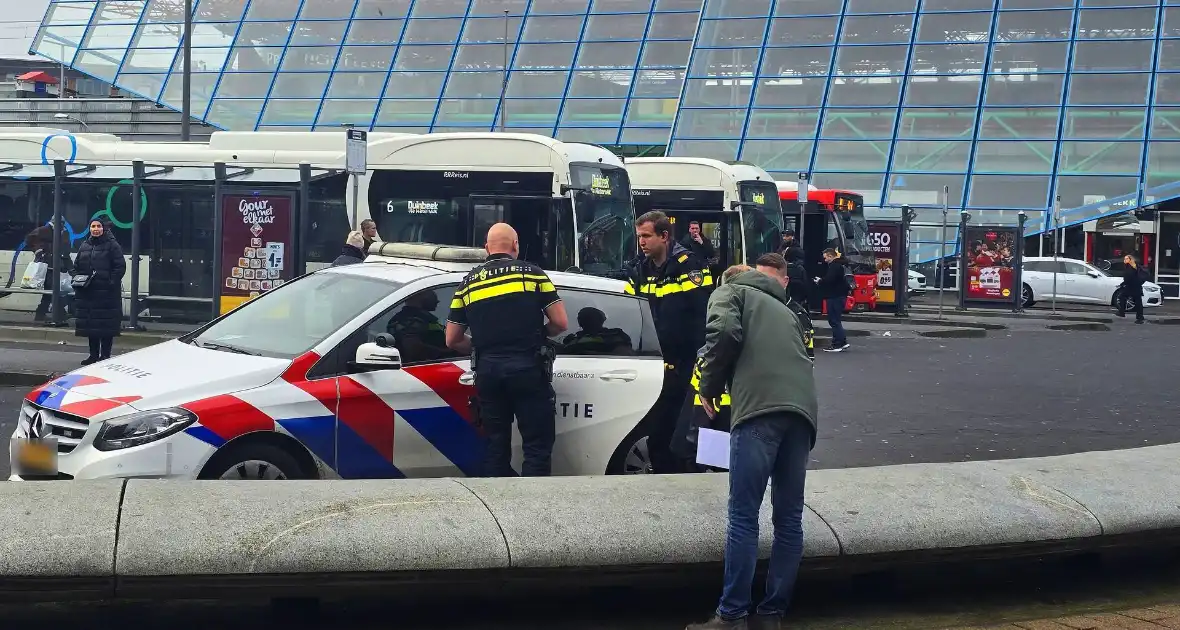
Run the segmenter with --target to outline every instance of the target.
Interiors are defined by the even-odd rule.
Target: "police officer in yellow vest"
[[[682,404],[688,391],[692,368],[697,352],[704,344],[705,311],[713,283],[712,274],[698,257],[675,241],[669,216],[654,210],[638,217],[634,225],[643,255],[632,262],[625,292],[647,298],[666,366],[660,395],[645,419],[648,431],[647,443],[653,472],[659,474],[684,472],[685,464],[672,450],[672,441],[677,428]]]
[[[447,347],[462,354],[471,353],[480,418],[487,433],[488,442],[484,465],[484,476],[512,476],[511,453],[513,420],[518,423],[524,457],[521,476],[547,476],[551,474],[552,451],[555,439],[555,397],[552,385],[552,351],[546,339],[563,333],[568,325],[565,308],[551,280],[538,265],[518,259],[520,248],[515,229],[505,223],[497,223],[488,230],[486,249],[489,255],[486,262],[472,270],[462,281],[452,301],[445,334]],[[469,340],[464,333],[472,332]]]

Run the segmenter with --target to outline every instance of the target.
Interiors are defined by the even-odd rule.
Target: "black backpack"
[[[1144,266],[1140,265],[1137,270],[1137,276],[1141,284],[1149,280],[1149,274],[1147,270]]]

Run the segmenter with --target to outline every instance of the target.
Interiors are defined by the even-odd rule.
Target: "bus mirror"
[[[560,188],[561,193],[563,196],[571,192],[578,193],[585,193],[589,191],[584,188],[563,184]]]

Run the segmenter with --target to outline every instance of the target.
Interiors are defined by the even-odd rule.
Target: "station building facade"
[[[754,162],[784,180],[809,172],[813,185],[858,191],[877,217],[896,218],[903,203],[918,210],[911,261],[931,261],[939,249],[944,201],[953,227],[963,210],[978,224],[1013,225],[1020,210],[1029,215],[1030,253],[1051,252],[1049,216],[1060,206],[1064,253],[1093,260],[1139,252],[1170,296],[1180,296],[1180,212],[1173,199],[1180,196],[1180,0],[194,0],[191,80],[193,117],[229,130],[337,129],[346,124],[376,130],[411,132],[507,129],[611,146],[624,155],[684,155]],[[183,0],[53,0],[31,51],[174,109],[181,110]]]

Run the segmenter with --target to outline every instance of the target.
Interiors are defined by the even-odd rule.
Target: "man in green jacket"
[[[805,470],[816,436],[817,400],[813,370],[798,318],[787,305],[786,281],[773,266],[758,265],[758,270],[738,273],[714,291],[707,305],[706,342],[700,353],[700,399],[710,418],[717,413],[711,402],[729,390],[731,404],[729,505],[723,592],[715,616],[706,623],[690,625],[687,630],[729,630],[746,628],[752,602],[752,585],[758,550],[758,515],[770,479],[774,536],[764,599],[753,612],[764,628],[776,628],[788,608],[802,555]]]

